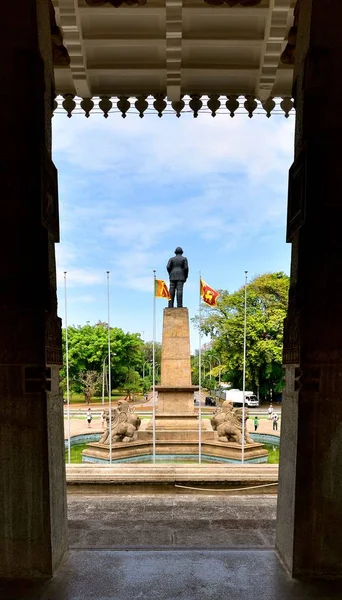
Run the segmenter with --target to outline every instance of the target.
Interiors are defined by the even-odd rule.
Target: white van
[[[220,399],[227,400],[233,402],[234,407],[243,407],[243,391],[236,389],[232,389],[230,390],[223,390],[220,394]],[[245,405],[248,407],[259,407],[259,400],[252,391],[245,391]]]

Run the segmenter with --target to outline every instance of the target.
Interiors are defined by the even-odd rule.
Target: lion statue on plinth
[[[130,410],[128,402],[119,399],[116,409],[112,410],[111,425],[110,424],[109,410],[105,411],[105,418],[107,425],[106,429],[98,443],[108,445],[110,444],[110,432],[112,443],[123,442],[131,442],[137,439],[136,433],[140,426],[141,420],[139,416],[135,414]]]
[[[211,424],[214,431],[217,431],[218,435],[218,441],[225,442],[234,442],[242,445],[242,434],[243,412],[242,408],[234,409],[231,401],[227,400],[223,402],[222,407],[211,419]],[[249,417],[248,409],[245,408],[245,418],[244,437],[245,443],[250,444],[254,443],[247,430],[246,426],[246,422]]]

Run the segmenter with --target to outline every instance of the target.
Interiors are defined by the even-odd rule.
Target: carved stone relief
[[[292,26],[289,31],[287,40],[287,44],[282,54],[281,55],[280,59],[283,64],[290,65],[294,65],[295,61],[295,55],[297,39],[298,18],[299,14],[299,0],[297,2],[294,11],[294,21]]]
[[[110,423],[109,410],[105,411],[105,416],[107,427],[99,441],[100,444],[110,445],[110,433],[112,443],[123,442],[131,442],[137,440],[137,435],[136,433],[140,426],[141,420],[139,416],[130,411],[128,402],[119,400],[117,405],[117,409],[112,410],[111,419],[111,425]]]
[[[59,218],[58,197],[58,193],[57,170],[46,149],[45,145],[42,145],[42,171],[41,175],[42,179],[42,204],[41,208],[42,212],[42,223],[50,232],[55,243],[59,242]]]
[[[291,97],[275,98],[270,98],[263,103],[252,95],[237,94],[226,96],[211,93],[208,97],[196,94],[192,94],[189,99],[182,96],[179,102],[168,102],[164,94],[158,94],[154,96],[136,96],[136,100],[132,97],[125,96],[113,97],[104,94],[99,98],[80,98],[71,93],[66,93],[55,100],[52,110],[60,112],[64,110],[69,118],[73,117],[73,113],[80,114],[80,108],[84,113],[85,117],[89,118],[94,113],[101,111],[106,119],[114,112],[119,112],[124,119],[129,114],[136,114],[134,107],[142,119],[147,112],[156,111],[159,117],[163,116],[166,110],[172,108],[176,116],[180,117],[183,109],[188,108],[195,119],[202,112],[208,112],[208,108],[214,118],[218,114],[228,114],[233,117],[239,112],[246,112],[251,119],[256,114],[262,113],[267,117],[280,112],[287,118],[294,107],[294,103]]]
[[[41,318],[41,314],[37,311],[30,311],[2,310],[0,313],[0,329],[1,333],[0,356],[0,364],[43,364],[44,360],[42,339],[43,333],[43,326]]]
[[[63,365],[62,348],[62,338],[61,319],[51,312],[46,314],[45,323],[45,360],[47,365]]]
[[[55,12],[52,2],[52,0],[49,0],[50,23],[52,43],[53,59],[54,66],[65,67],[70,65],[70,57],[67,49],[63,44],[63,35],[61,30],[56,23]]]
[[[233,442],[241,444],[243,439],[242,434],[243,416],[243,412],[241,408],[233,409],[233,402],[227,400],[223,402],[222,407],[215,412],[211,420],[211,424],[214,431],[217,431],[218,435],[218,440],[222,442]],[[250,436],[245,425],[244,430],[244,441],[248,444],[253,444],[254,442]],[[245,424],[249,416],[248,408],[246,407],[244,416]]]
[[[302,149],[297,158],[291,167],[289,173],[288,207],[287,220],[287,230],[286,241],[291,242],[295,234],[305,221],[307,186],[307,145],[305,144]]]

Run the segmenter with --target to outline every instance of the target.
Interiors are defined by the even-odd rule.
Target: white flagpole
[[[112,418],[111,420],[112,415],[111,394],[111,351],[110,328],[110,303],[109,282],[109,278],[111,272],[107,271],[107,295],[108,317],[108,323],[107,327],[108,331],[108,386],[109,408],[109,459],[110,465],[112,462]]]
[[[103,360],[103,364],[102,383],[102,408],[104,408],[104,404],[105,388],[105,363]]]
[[[244,463],[244,457],[245,435],[245,395],[246,365],[246,346],[247,324],[247,279],[248,271],[245,271],[245,278],[244,311],[244,335],[243,358],[243,399],[242,422],[242,463]]]
[[[68,464],[72,463],[71,462],[71,444],[70,421],[70,398],[69,375],[69,354],[68,335],[68,331],[67,308],[67,273],[65,270],[64,275],[64,281],[65,303],[65,321],[66,343],[66,373],[67,395],[67,412],[68,434]]]
[[[202,383],[201,376],[201,274],[199,271],[199,364],[199,402],[198,417],[199,421],[198,444],[198,463],[201,464],[201,449],[202,437],[201,420],[202,416],[201,405],[201,387]]]
[[[152,348],[153,352],[153,368],[152,373],[153,385],[152,389],[153,399],[153,415],[152,419],[153,433],[153,463],[155,463],[156,457],[156,414],[155,391],[155,351],[156,329],[156,297],[155,293],[156,275],[156,270],[153,270],[153,344]]]

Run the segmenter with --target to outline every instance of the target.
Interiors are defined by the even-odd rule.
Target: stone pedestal
[[[194,409],[194,392],[198,390],[198,386],[192,386],[191,380],[190,344],[189,327],[189,316],[187,308],[164,308],[163,323],[161,369],[161,384],[155,388],[158,393],[158,405],[156,409],[156,432],[157,440],[170,439],[170,431],[177,437],[178,432],[182,432],[183,440],[198,438],[198,417]],[[147,428],[152,430],[152,421]],[[163,432],[167,432],[166,439]]]
[[[165,308],[163,315],[162,349],[161,368],[161,387],[165,388],[177,386],[180,387],[191,387],[191,381],[190,345],[189,330],[189,317],[187,308]],[[187,408],[193,411],[193,406]]]
[[[339,538],[342,525],[342,489],[341,478],[342,456],[342,355],[341,347],[342,245],[341,227],[342,217],[342,148],[341,144],[342,128],[340,101],[342,94],[342,39],[339,25],[342,20],[342,5],[340,0],[301,0],[298,4],[299,14],[294,85],[296,112],[295,162],[290,172],[288,218],[288,241],[292,241],[292,258],[288,316],[286,320],[284,336],[284,362],[286,366],[286,387],[283,399],[276,546],[282,560],[293,577],[342,577],[342,545]]]

